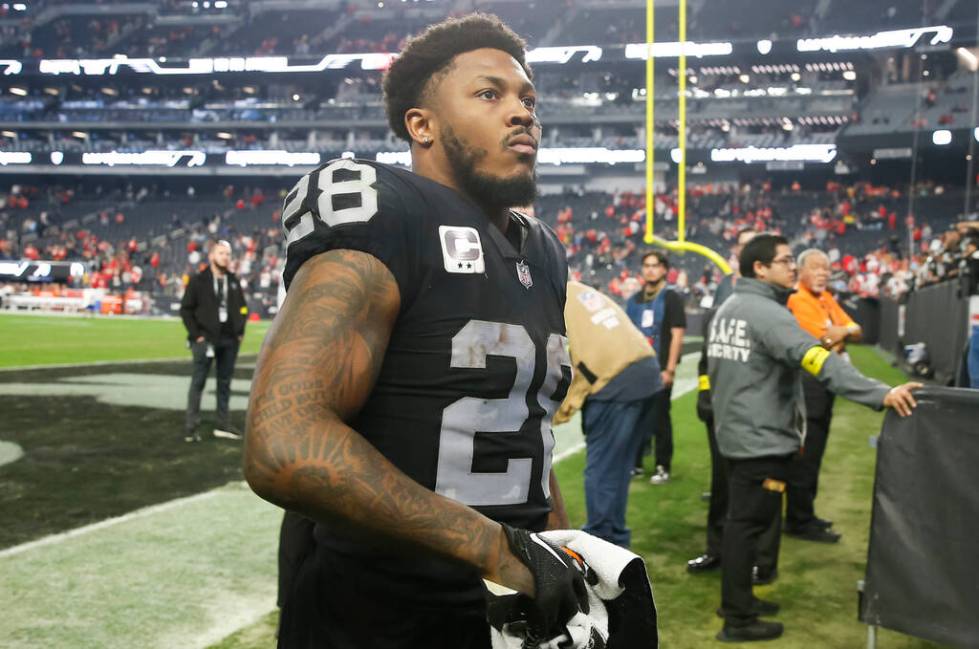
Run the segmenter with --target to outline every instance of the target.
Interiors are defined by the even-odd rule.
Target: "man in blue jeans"
[[[641,332],[633,326],[625,312],[606,296],[578,282],[569,282],[565,316],[574,378],[563,403],[554,420],[555,424],[567,422],[578,408],[582,410],[582,427],[586,443],[585,493],[587,520],[584,531],[623,547],[629,547],[631,534],[626,524],[627,497],[633,462],[643,440],[643,432],[637,424],[655,393],[662,390],[659,365],[652,349]]]

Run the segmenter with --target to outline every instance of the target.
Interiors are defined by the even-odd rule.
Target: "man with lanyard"
[[[683,342],[686,323],[683,301],[679,295],[667,287],[666,277],[669,270],[669,258],[663,251],[653,250],[643,255],[641,270],[644,286],[627,303],[626,312],[633,324],[646,336],[654,350],[662,368],[661,376],[664,389],[654,394],[647,415],[638,423],[645,438],[636,457],[636,473],[642,473],[642,457],[646,453],[649,437],[654,434],[656,438],[655,451],[656,470],[650,480],[651,484],[663,484],[669,481],[673,451],[672,421],[670,412],[672,388]]]
[[[832,522],[815,516],[814,508],[821,462],[826,446],[832,415],[834,395],[812,376],[804,373],[803,382],[807,421],[805,442],[801,453],[791,465],[787,482],[786,533],[804,540],[828,543],[837,543],[842,535],[831,530]],[[801,328],[819,340],[823,347],[838,354],[844,354],[844,342],[859,342],[863,331],[839,305],[827,288],[831,274],[829,256],[817,249],[809,249],[799,255],[799,282],[796,292],[789,297],[787,304]]]
[[[197,428],[200,417],[200,400],[212,363],[216,359],[217,387],[217,420],[213,436],[238,440],[242,436],[231,423],[229,409],[231,382],[240,343],[243,337],[248,312],[238,278],[230,271],[231,247],[227,241],[219,241],[211,247],[208,268],[190,279],[181,302],[180,313],[187,331],[188,342],[193,355],[193,373],[188,395],[185,428],[185,440],[189,442],[201,441]]]
[[[781,636],[783,625],[758,619],[778,612],[778,604],[757,599],[752,592],[752,570],[759,537],[779,514],[790,464],[801,448],[805,435],[805,407],[801,374],[807,372],[833,392],[873,408],[893,407],[900,416],[910,415],[916,404],[912,391],[923,386],[914,382],[893,388],[866,377],[803,330],[784,305],[796,282],[795,260],[785,237],[765,234],[757,236],[743,248],[739,262],[741,276],[734,293],[715,314],[708,333],[708,366],[718,446],[730,467],[730,502],[724,532],[722,559],[722,600],[720,613],[726,620],[716,639],[728,642],[766,640]]]

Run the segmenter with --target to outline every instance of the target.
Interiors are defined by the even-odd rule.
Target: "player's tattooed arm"
[[[534,585],[528,569],[511,553],[501,526],[465,505],[438,495],[408,478],[348,424],[367,400],[377,378],[400,306],[398,285],[388,269],[373,256],[361,252],[338,250],[317,255],[302,266],[290,286],[289,297],[268,333],[258,360],[249,403],[244,463],[245,478],[257,494],[275,504],[345,530],[370,542],[388,544],[392,547],[420,549],[476,566],[486,578],[532,595]]]
[[[561,530],[570,529],[570,523],[556,476],[552,468],[549,477],[549,485],[551,497],[551,511],[548,516],[547,525],[547,530]]]

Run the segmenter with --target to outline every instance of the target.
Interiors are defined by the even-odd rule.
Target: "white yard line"
[[[0,557],[0,572],[4,586],[0,590],[0,638],[13,639],[11,646],[19,648],[76,647],[170,649],[203,649],[267,615],[275,606],[277,533],[282,511],[259,499],[239,481],[208,492],[176,500],[6,550]]]
[[[6,316],[25,317],[52,317],[70,319],[89,320],[136,320],[159,321],[176,321],[180,320],[180,315],[152,315],[116,314],[112,315],[75,313],[70,312],[37,310],[29,311],[21,311],[4,309],[0,311],[0,317]]]
[[[70,639],[72,632],[98,634],[101,647],[128,647],[139,641],[144,631],[152,633],[155,639],[144,646],[203,649],[261,620],[275,609],[274,549],[280,511],[254,497],[241,482],[224,487],[140,509],[126,514],[0,550],[0,562],[21,596],[0,598],[10,614],[0,621],[0,638],[15,631],[25,647],[42,647]],[[674,400],[696,389],[696,353],[685,354],[673,395]],[[77,592],[67,600],[62,588],[52,581],[50,587],[37,587],[37,575],[60,575],[59,580],[70,580]],[[585,448],[579,432],[570,431],[570,446],[554,456],[557,464]],[[143,600],[154,614],[140,622],[131,604]],[[242,515],[265,532],[242,530]],[[174,618],[156,619],[160,611],[176,611]],[[65,636],[49,637],[49,628],[64,629]],[[240,547],[261,540],[262,551]],[[107,362],[58,366],[67,367],[124,363]],[[92,533],[114,528],[109,537]],[[52,615],[72,623],[56,624]],[[154,359],[140,362],[164,362],[171,359]],[[124,601],[114,600],[110,594],[124,597]],[[250,586],[241,589],[247,576]]]
[[[47,536],[23,544],[0,550],[0,558],[12,556],[38,548],[59,543],[102,529],[133,520],[179,508],[215,496],[221,488],[177,499],[139,509],[123,515],[76,528],[68,531]],[[688,353],[683,358],[682,369],[672,396],[673,401],[696,389],[696,381],[692,381],[687,375],[699,353]],[[585,441],[579,441],[554,456],[553,462],[557,464],[585,448]],[[62,366],[39,366],[42,367],[77,367],[82,365],[64,365]],[[131,361],[131,363],[156,361]],[[90,363],[89,365],[114,363]],[[695,374],[695,365],[692,372]]]
[[[0,367],[0,372],[53,369],[74,369],[90,367],[111,366],[140,365],[159,363],[185,362],[189,365],[191,358],[188,350],[188,354],[178,357],[170,357],[146,359],[109,360],[101,361],[92,361],[83,363],[63,364],[47,364],[5,367]],[[249,364],[236,364],[236,369],[255,369],[255,363]],[[239,354],[238,358],[255,356],[258,352],[248,352]]]
[[[0,559],[5,558],[47,546],[53,545],[126,522],[180,508],[196,502],[212,498],[218,493],[218,489],[201,493],[142,508],[126,514],[69,530],[65,532],[50,535],[23,544],[0,550]]]
[[[185,361],[189,364],[190,360],[189,351],[188,355],[177,357],[172,357],[148,359],[132,359],[113,361],[114,360],[100,361],[92,361],[84,363],[60,364],[46,364],[6,367],[0,368],[0,372],[6,372],[32,370],[55,369],[65,369],[119,365],[130,365],[154,363],[161,363]]]

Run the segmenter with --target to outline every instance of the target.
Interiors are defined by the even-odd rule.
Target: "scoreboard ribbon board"
[[[38,261],[24,260],[17,261],[0,261],[0,282],[29,283],[67,283],[72,277],[81,277],[87,272],[86,264],[79,262]]]

